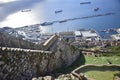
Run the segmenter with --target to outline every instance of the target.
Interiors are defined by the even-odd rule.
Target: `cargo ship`
[[[100,8],[95,8],[94,11],[98,11],[99,9]]]
[[[20,11],[23,12],[28,12],[33,11],[29,9],[25,9],[25,10]]]
[[[55,11],[55,13],[59,13],[63,11],[61,10],[57,10],[59,11]]]
[[[60,21],[58,22],[60,23],[67,22],[67,20],[62,20]]]
[[[82,2],[80,3],[81,5],[86,4],[91,4],[91,2]]]
[[[45,26],[52,25],[54,23],[50,22],[45,22],[41,24],[41,26]]]

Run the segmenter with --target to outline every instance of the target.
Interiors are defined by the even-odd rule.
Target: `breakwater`
[[[113,12],[108,12],[110,13],[97,14],[88,16],[78,17],[72,18],[61,20],[49,22],[44,22],[44,25],[43,24],[43,23],[40,24],[41,26],[45,26],[52,25],[55,23],[63,23],[69,21],[77,20],[81,19],[85,19],[98,17],[105,16],[112,15],[116,14]],[[51,24],[50,25],[50,23],[51,23]]]

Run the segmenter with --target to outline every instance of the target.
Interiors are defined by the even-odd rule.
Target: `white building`
[[[92,30],[83,30],[85,31],[80,31],[82,35],[83,40],[90,41],[99,41],[100,39],[100,37],[96,31]]]
[[[120,28],[119,29],[118,27],[117,32],[120,33]]]
[[[82,35],[80,31],[75,31],[75,40],[77,41],[81,41],[82,39]]]
[[[72,31],[68,31],[70,32],[59,32],[59,34],[60,38],[68,41],[74,41],[75,39],[75,33]]]
[[[114,34],[116,35],[111,35],[112,39],[118,41],[120,41],[120,34]]]

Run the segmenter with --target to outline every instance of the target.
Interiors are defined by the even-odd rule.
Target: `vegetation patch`
[[[89,71],[85,73],[86,77],[91,78],[95,80],[114,80],[112,79],[116,76],[113,75],[118,74],[120,74],[120,71]]]
[[[85,64],[109,64],[108,60],[113,64],[120,64],[120,57],[118,56],[113,56],[105,57],[107,56],[99,57],[89,56],[85,56],[85,60],[86,60]]]

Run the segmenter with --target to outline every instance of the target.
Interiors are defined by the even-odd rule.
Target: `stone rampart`
[[[21,50],[15,49],[17,50],[13,49],[8,48],[10,49],[5,48],[7,49],[4,49],[0,48],[0,80],[30,80],[34,77],[38,76],[43,75],[54,70],[58,68],[66,67],[70,65],[78,58],[80,53],[79,54],[79,49],[78,49],[75,47],[63,41],[60,41],[55,44],[57,44],[57,48],[56,52],[46,51],[29,50],[25,50],[19,49]]]

